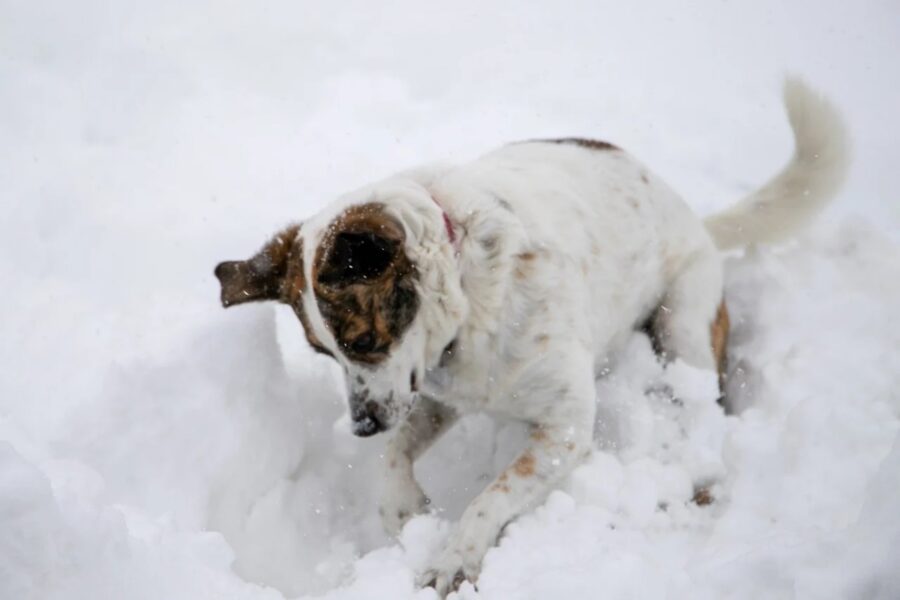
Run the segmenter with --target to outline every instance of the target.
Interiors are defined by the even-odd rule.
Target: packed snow
[[[383,535],[377,513],[382,438],[358,439],[350,434],[339,367],[310,351],[289,309],[263,305],[221,310],[212,268],[219,260],[248,257],[277,227],[312,213],[337,193],[420,161],[468,158],[506,141],[546,136],[592,135],[628,148],[670,182],[703,215],[725,206],[766,179],[790,154],[790,135],[777,94],[783,73],[798,72],[843,107],[854,142],[855,167],[840,198],[810,230],[782,247],[755,247],[728,257],[726,292],[733,324],[728,417],[717,405],[715,380],[678,362],[662,368],[643,334],[636,334],[613,371],[597,382],[597,450],[540,506],[513,522],[486,558],[477,589],[464,583],[457,600],[644,598],[900,598],[900,203],[899,70],[890,64],[900,49],[900,7],[882,2],[515,3],[458,2],[424,9],[421,3],[186,3],[30,2],[0,3],[0,177],[4,217],[0,223],[0,353],[0,599],[231,599],[430,600],[436,593],[413,586],[469,500],[508,462],[525,439],[523,426],[470,415],[417,464],[416,473],[432,500],[433,513],[412,519],[397,541]]]

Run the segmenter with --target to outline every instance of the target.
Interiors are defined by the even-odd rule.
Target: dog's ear
[[[367,204],[349,209],[332,224],[320,248],[317,259],[317,282],[327,286],[343,286],[378,279],[394,262],[405,239],[403,227],[393,218],[385,214],[381,204]]]
[[[214,272],[221,285],[221,303],[225,307],[252,301],[273,300],[286,301],[291,288],[297,287],[288,284],[289,274],[298,270],[302,278],[302,255],[297,238],[301,226],[293,225],[275,235],[258,253],[248,260],[222,262],[216,267]]]

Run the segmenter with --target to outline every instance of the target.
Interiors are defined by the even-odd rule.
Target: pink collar
[[[444,223],[448,238],[456,253],[459,253],[459,247],[455,230],[451,219],[438,200],[432,196],[433,200],[441,210]]]

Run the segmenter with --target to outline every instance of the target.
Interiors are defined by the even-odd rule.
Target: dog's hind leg
[[[457,414],[453,409],[429,399],[422,397],[407,418],[399,427],[397,432],[387,445],[385,455],[384,487],[381,494],[379,510],[383,525],[387,533],[394,536],[399,534],[403,526],[409,519],[425,510],[428,500],[414,477],[413,466],[416,459],[423,453],[445,432],[457,421]]]
[[[725,370],[725,350],[729,327],[728,316],[722,294],[722,269],[721,260],[716,251],[711,248],[693,253],[682,265],[670,282],[661,303],[652,319],[650,328],[654,346],[665,360],[681,359],[693,366],[717,371],[721,388]]]

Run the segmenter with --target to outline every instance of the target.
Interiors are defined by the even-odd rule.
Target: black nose
[[[354,421],[353,426],[353,434],[359,437],[369,437],[386,430],[386,427],[375,415],[365,417],[360,420]]]
[[[362,437],[368,437],[386,430],[387,428],[380,415],[378,405],[370,401],[358,405],[352,410],[353,426],[353,434]]]
[[[374,349],[376,341],[374,334],[371,332],[367,332],[358,336],[351,342],[349,346],[352,351],[357,354],[366,354],[370,352]]]

